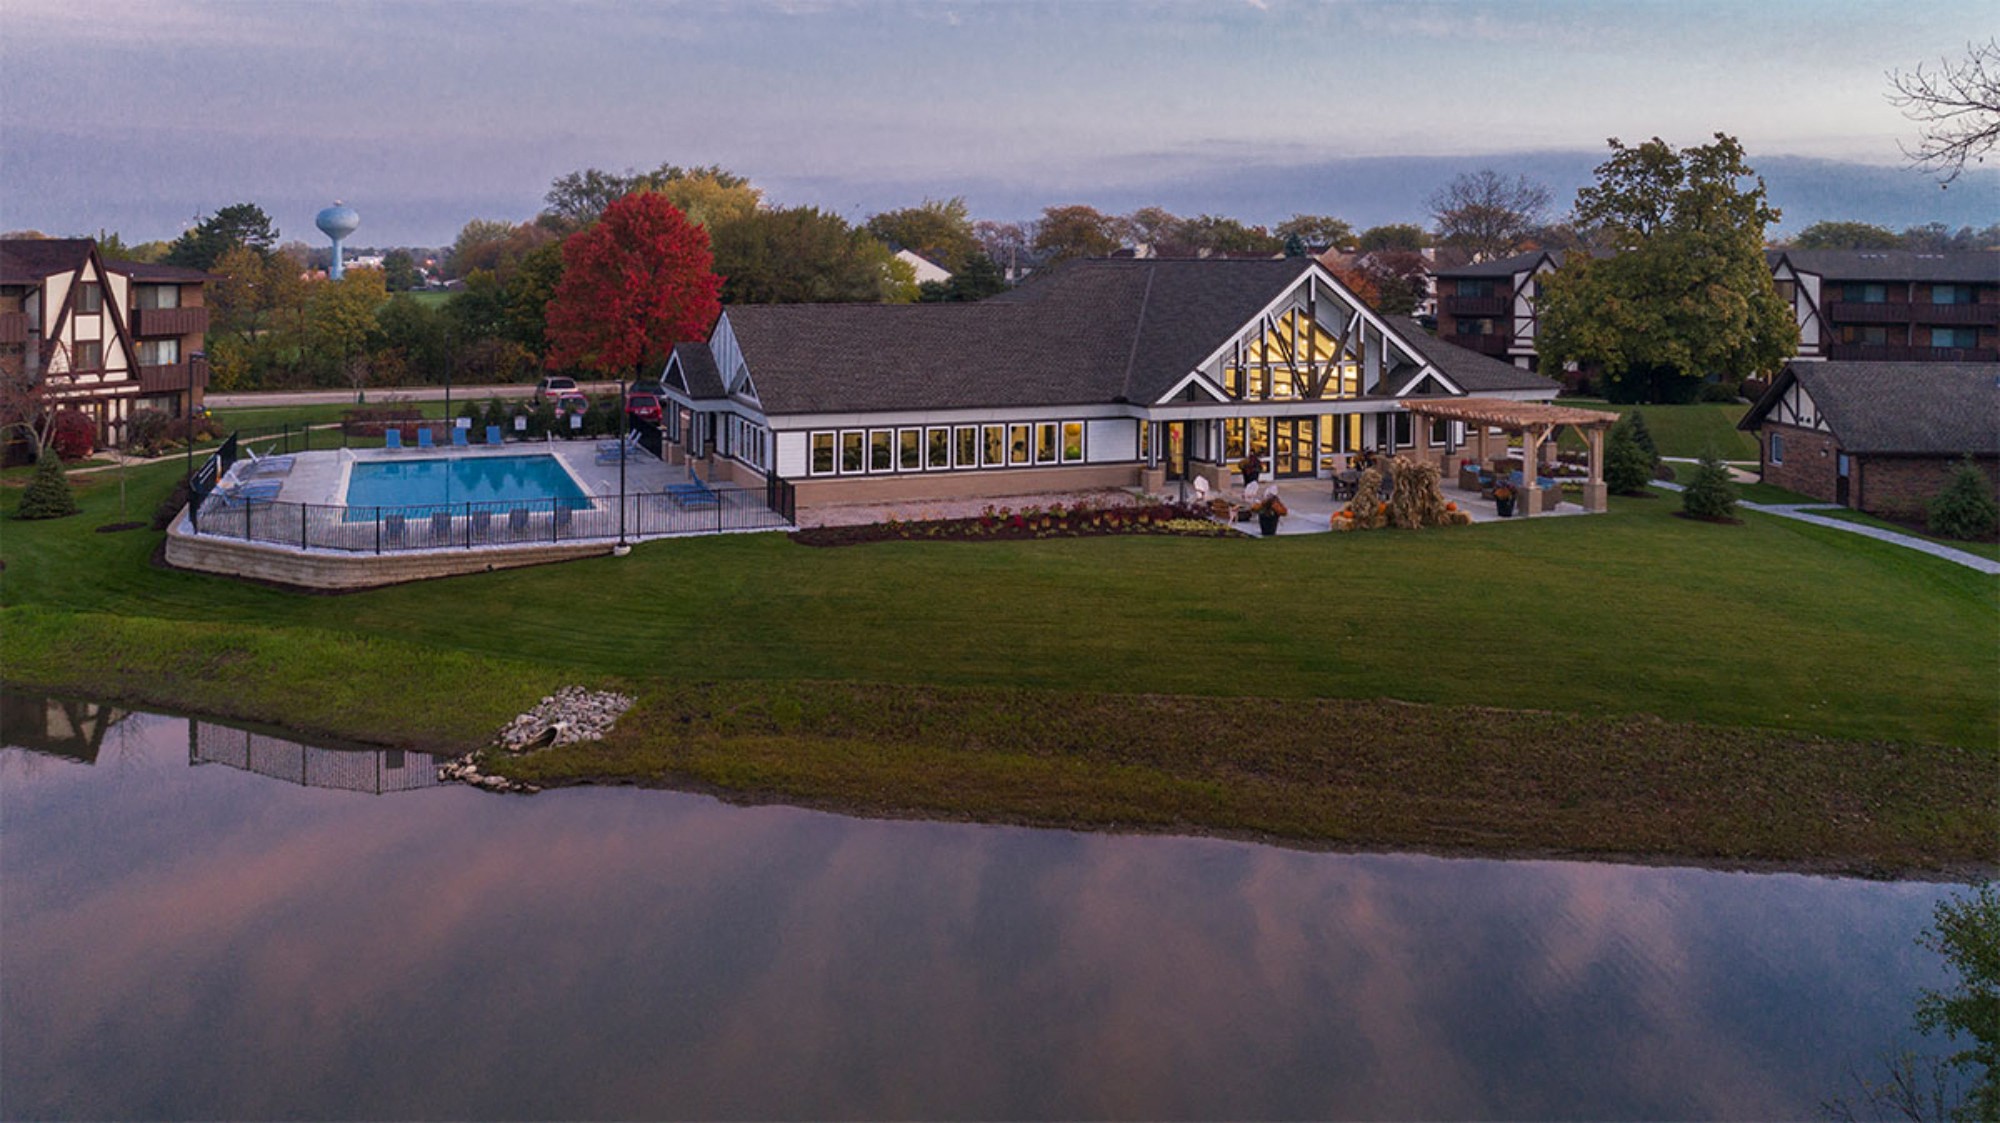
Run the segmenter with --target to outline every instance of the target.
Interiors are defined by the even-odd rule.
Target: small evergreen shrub
[[[1604,476],[1607,487],[1612,492],[1625,495],[1644,494],[1654,471],[1653,459],[1634,439],[1629,428],[1620,423],[1612,428],[1606,445]]]
[[[17,509],[17,517],[24,520],[56,518],[75,514],[79,509],[72,494],[61,460],[55,452],[45,450],[38,462],[34,476],[22,493]]]
[[[1723,519],[1733,517],[1737,498],[1736,490],[1727,469],[1714,453],[1710,452],[1704,455],[1694,470],[1682,494],[1684,512],[1693,516],[1709,519]]]
[[[190,497],[190,490],[186,479],[182,478],[168,495],[162,499],[153,512],[150,525],[152,530],[163,531],[169,527],[182,508],[188,504]]]
[[[1966,540],[1990,537],[2000,528],[2000,504],[1996,504],[1990,481],[1968,454],[1961,462],[1952,477],[1928,505],[1927,529],[1935,536]]]
[[[1642,411],[1636,409],[1617,424],[1625,426],[1635,443],[1647,454],[1652,466],[1656,466],[1660,459],[1660,452],[1654,439],[1651,435]]]

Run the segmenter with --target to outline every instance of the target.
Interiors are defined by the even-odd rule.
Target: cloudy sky
[[[931,197],[964,195],[981,217],[1027,218],[1046,204],[1085,201],[1118,211],[1147,202],[1271,223],[1295,211],[1338,213],[1360,223],[1423,219],[1422,196],[1455,171],[1489,165],[1537,174],[1565,201],[1613,136],[1697,144],[1719,129],[1740,138],[1794,217],[1987,223],[2000,207],[2000,172],[1973,177],[1947,193],[1900,165],[1915,130],[1884,97],[1886,71],[1961,53],[1995,29],[1991,0],[1676,2],[1071,2],[493,3],[462,0],[314,3],[159,0],[0,0],[0,227],[70,233],[117,230],[130,241],[172,236],[195,216],[244,199],[262,204],[289,238],[310,236],[312,211],[340,197],[364,216],[357,244],[444,243],[468,217],[527,219],[553,178],[572,169],[719,163],[752,177],[777,203],[818,205],[854,217]]]

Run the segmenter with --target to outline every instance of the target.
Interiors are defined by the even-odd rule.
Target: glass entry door
[[[1315,418],[1274,418],[1273,427],[1273,472],[1280,477],[1312,476],[1316,474],[1315,447]]]

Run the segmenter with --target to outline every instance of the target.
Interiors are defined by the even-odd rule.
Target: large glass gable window
[[[1283,400],[1311,400],[1356,396],[1359,392],[1359,371],[1350,354],[1343,362],[1338,338],[1301,307],[1284,312],[1271,327],[1227,358],[1223,381],[1229,393],[1240,398]]]

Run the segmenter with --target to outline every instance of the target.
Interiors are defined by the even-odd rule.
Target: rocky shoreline
[[[511,722],[497,735],[493,747],[513,756],[557,746],[602,739],[633,703],[633,698],[613,692],[595,692],[576,686],[563,687]],[[491,791],[530,794],[540,791],[540,787],[481,772],[476,761],[485,750],[478,750],[438,764],[438,782],[459,782]]]

